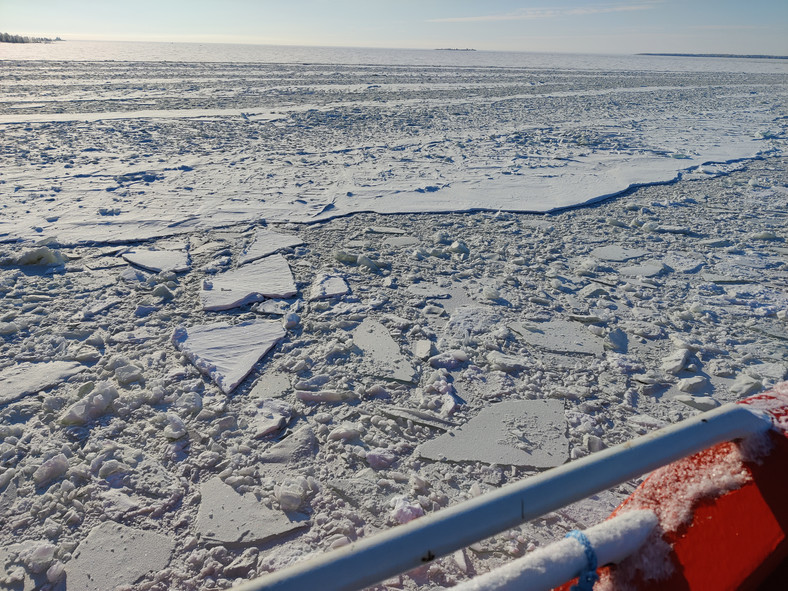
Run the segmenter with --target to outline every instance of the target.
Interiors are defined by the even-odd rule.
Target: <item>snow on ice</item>
[[[204,281],[201,296],[203,310],[210,311],[225,310],[260,301],[265,298],[289,298],[296,294],[297,290],[287,261],[280,255],[274,255],[213,276]]]
[[[759,61],[684,61],[680,73],[641,56],[588,69],[547,56],[489,67],[461,61],[494,59],[497,55],[431,56],[423,64],[377,65],[297,58],[290,63],[152,61],[5,62],[0,124],[8,148],[0,157],[0,518],[0,587],[218,589],[373,534],[771,386],[788,375],[786,269],[785,73]],[[467,548],[395,581],[402,588],[448,587],[603,518],[635,485],[628,483]]]
[[[285,330],[278,321],[253,320],[234,325],[224,322],[176,328],[172,338],[174,345],[178,348],[204,373],[210,376],[225,394],[231,393],[252,370],[257,362],[280,340],[285,336]]]

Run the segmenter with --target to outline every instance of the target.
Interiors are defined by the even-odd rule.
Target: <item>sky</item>
[[[356,47],[429,48],[449,47],[494,50],[581,53],[634,53],[643,52],[726,53],[788,55],[788,0],[524,0],[107,0],[0,0],[0,32],[72,39],[246,43]]]

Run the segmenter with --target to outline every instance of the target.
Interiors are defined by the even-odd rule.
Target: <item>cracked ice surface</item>
[[[69,588],[103,547],[150,533],[170,541],[156,564],[123,576],[123,589],[221,589],[535,474],[535,464],[571,461],[769,387],[788,375],[786,234],[785,73],[766,60],[650,60],[645,58],[505,57],[493,53],[415,52],[423,64],[386,65],[364,53],[356,63],[323,63],[315,59],[202,63],[81,61],[3,62],[0,167],[0,486],[0,588]],[[631,482],[467,548],[388,584],[406,589],[445,588],[576,529],[598,523],[634,488]],[[237,308],[202,309],[205,282],[241,283],[259,253],[285,258],[280,277],[296,287],[292,299],[242,303],[259,285],[241,288]],[[545,216],[497,210],[548,207],[600,197],[607,189],[674,175],[689,166],[676,183],[637,187],[613,200]],[[188,253],[190,267],[181,273],[157,265],[145,272],[122,257],[127,250]],[[470,208],[495,211],[445,214],[384,215],[360,212]],[[764,158],[724,164],[697,164],[761,151]],[[70,52],[79,42],[21,49]],[[421,455],[435,446],[446,460]],[[296,513],[309,517],[289,529]]]

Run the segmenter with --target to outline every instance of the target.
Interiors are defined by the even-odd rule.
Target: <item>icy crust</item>
[[[113,63],[81,62],[32,69],[25,62],[6,61],[0,123],[9,145],[31,147],[7,151],[0,159],[5,180],[14,186],[0,221],[0,236],[9,240],[53,238],[61,244],[132,242],[243,223],[309,222],[359,212],[551,211],[601,199],[639,185],[671,181],[682,175],[725,174],[735,160],[780,152],[786,142],[780,113],[786,112],[785,73],[626,71],[593,72],[586,69],[522,67],[464,68],[325,65],[127,63],[122,74]],[[241,257],[244,263],[296,244],[297,237],[263,231]],[[160,90],[147,91],[146,80],[157,78]]]
[[[34,383],[0,408],[0,586],[38,588],[61,586],[73,561],[103,547],[93,542],[127,534],[104,523],[165,537],[173,543],[166,566],[123,575],[126,589],[207,589],[225,587],[433,512],[540,471],[533,459],[555,464],[582,457],[722,403],[740,400],[786,379],[786,167],[784,158],[755,161],[724,176],[703,175],[674,185],[642,188],[618,200],[546,217],[506,214],[384,216],[361,214],[317,224],[268,224],[269,230],[298,237],[302,244],[281,249],[297,293],[218,311],[202,309],[202,286],[239,264],[261,227],[246,224],[141,242],[134,248],[189,251],[191,267],[184,273],[145,271],[122,258],[125,248],[106,244],[72,247],[50,242],[38,260],[56,264],[20,264],[28,244],[5,245],[0,256],[0,371],[5,385]],[[604,519],[635,487],[630,482],[498,535],[386,583],[407,590],[451,585]],[[666,268],[657,276],[633,276],[621,270],[646,261],[661,261]],[[342,279],[327,286],[333,296],[311,300],[312,288],[326,277]],[[210,516],[239,509],[245,517],[220,527]],[[65,363],[66,373],[48,374],[45,363]],[[420,453],[439,444],[441,456]],[[471,433],[471,444],[451,445]]]

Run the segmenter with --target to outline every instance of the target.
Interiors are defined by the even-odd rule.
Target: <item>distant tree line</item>
[[[63,41],[58,37],[54,39],[39,37],[33,37],[9,34],[4,32],[5,33],[0,33],[0,42],[5,43],[49,43],[55,41]]]

